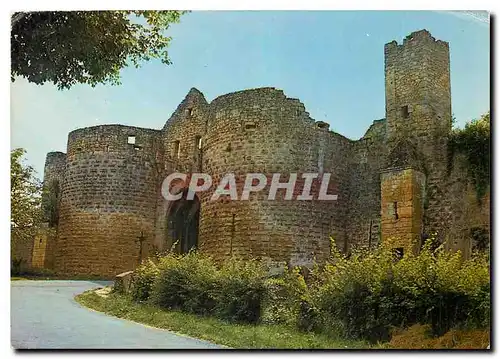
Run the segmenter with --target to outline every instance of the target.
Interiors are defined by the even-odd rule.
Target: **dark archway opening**
[[[175,249],[177,252],[182,254],[187,253],[192,249],[198,248],[198,233],[199,223],[200,205],[199,198],[195,195],[193,200],[186,200],[187,190],[182,193],[183,194],[182,198],[172,203],[167,219],[167,226],[170,238],[173,245],[175,242]]]

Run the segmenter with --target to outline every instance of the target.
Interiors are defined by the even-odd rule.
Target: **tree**
[[[25,153],[24,149],[19,148],[11,151],[11,243],[12,247],[24,241],[29,241],[33,239],[41,219],[41,183],[35,176],[35,171],[32,167],[22,163],[22,159]]]
[[[167,49],[172,37],[165,36],[164,32],[173,23],[178,23],[184,11],[91,11],[13,13],[11,20],[11,78],[13,82],[16,76],[23,76],[29,81],[36,84],[51,82],[61,89],[67,89],[79,82],[93,86],[100,83],[120,84],[120,70],[132,64],[137,68],[143,62],[154,58],[159,59],[165,64],[171,64]]]

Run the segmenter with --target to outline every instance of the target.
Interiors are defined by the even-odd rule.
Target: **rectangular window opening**
[[[249,130],[254,129],[256,128],[256,124],[254,123],[247,123],[245,126],[245,130]]]
[[[180,156],[180,141],[175,141],[174,144],[173,152],[172,157],[177,158],[181,157]]]
[[[196,149],[201,150],[202,146],[202,140],[201,136],[196,136],[195,139],[195,148],[198,148]]]
[[[409,118],[409,107],[410,106],[406,105],[401,108],[402,113],[402,117],[406,119]]]
[[[136,137],[132,135],[129,135],[128,138],[128,144],[130,144],[135,145],[136,141]]]

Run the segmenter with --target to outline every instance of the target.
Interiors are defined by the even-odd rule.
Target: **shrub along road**
[[[111,284],[109,282],[71,281],[29,281],[19,280],[11,283],[11,344],[16,349],[127,349],[131,348],[178,349],[217,349],[217,345],[204,341],[181,336],[165,330],[152,328],[128,321],[108,316],[102,313],[91,311],[82,307],[74,301],[74,296],[87,290]]]

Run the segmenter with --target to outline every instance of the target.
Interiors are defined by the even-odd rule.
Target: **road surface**
[[[179,335],[165,330],[152,328],[90,310],[81,306],[74,300],[74,296],[90,289],[109,285],[110,282],[76,281],[23,281],[11,281],[11,344],[16,349],[147,349],[216,349],[221,347],[208,342]]]

